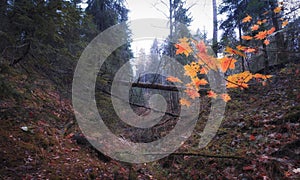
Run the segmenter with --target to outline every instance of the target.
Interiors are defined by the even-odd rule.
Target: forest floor
[[[201,118],[205,119],[209,115],[208,111],[201,116],[192,135],[174,154],[154,162],[139,164],[132,164],[116,161],[95,150],[83,137],[76,123],[70,99],[62,97],[53,84],[46,79],[33,74],[29,75],[18,70],[7,67],[1,68],[0,81],[0,179],[241,179],[245,180],[256,179],[300,179],[300,64],[288,64],[283,68],[275,70],[271,73],[273,77],[265,87],[259,84],[252,85],[249,90],[234,90],[229,92],[233,99],[227,103],[225,117],[217,134],[209,144],[203,149],[196,149],[200,137],[197,132],[201,132],[203,125]]]

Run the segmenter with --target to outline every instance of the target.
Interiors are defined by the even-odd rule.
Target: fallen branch
[[[120,81],[116,81],[121,85],[135,87],[143,88],[154,89],[170,91],[176,91],[174,92],[183,91],[189,88],[186,87],[184,86],[163,85],[163,84],[146,83],[136,82]],[[203,87],[202,88],[201,86],[200,91],[205,90],[209,90],[209,88]]]
[[[141,107],[149,110],[153,110],[155,112],[165,113],[166,115],[170,115],[169,116],[178,118],[179,116],[178,114],[174,114],[169,112],[164,112],[148,107],[146,107],[146,106],[131,102],[129,102],[120,97],[117,96],[110,93],[110,92],[103,90],[101,90],[102,92],[106,94],[114,97],[119,99],[120,100],[121,100],[130,104],[131,105],[138,107]]]
[[[240,156],[236,156],[220,155],[212,155],[206,154],[190,153],[173,153],[170,155],[177,156],[198,156],[210,158],[219,158],[234,159],[245,159],[245,157]]]
[[[160,152],[156,153],[155,152],[153,153],[145,153],[142,155],[160,155],[171,154],[168,156],[194,156],[201,157],[214,158],[218,158],[235,159],[245,159],[245,157],[240,156],[236,156],[220,155],[211,155],[207,154],[193,153],[166,153],[168,152],[164,153],[158,153]]]

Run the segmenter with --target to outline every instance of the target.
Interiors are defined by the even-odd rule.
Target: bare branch
[[[167,18],[169,17],[165,12],[155,6],[157,6],[157,4],[153,4],[153,6],[156,10],[160,12]],[[167,5],[167,7],[168,7],[168,6]]]
[[[165,113],[165,114],[170,116],[172,117],[176,117],[176,118],[180,116],[178,114],[174,114],[170,112],[165,112],[159,111],[159,110],[144,106],[144,105],[139,104],[131,102],[129,102],[120,97],[117,96],[112,94],[109,92],[105,90],[101,90],[102,92],[106,94],[114,97],[119,99],[120,100],[128,102],[129,104],[137,107],[142,107],[149,110],[153,110],[155,112]]]

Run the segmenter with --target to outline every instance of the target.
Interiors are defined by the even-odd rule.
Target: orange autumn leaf
[[[176,83],[174,82],[178,82],[182,83],[182,81],[178,78],[173,76],[169,76],[168,78],[167,76],[167,81],[173,82]]]
[[[277,13],[281,12],[282,8],[281,7],[277,7],[273,10],[275,14],[276,13]]]
[[[212,56],[208,54],[206,45],[205,45],[204,41],[196,42],[198,41],[193,41],[196,46],[197,50],[198,50],[197,55],[196,55],[198,59],[198,63],[207,69],[211,69],[216,70],[217,68],[216,59]],[[204,69],[200,69],[203,70],[199,73],[204,74],[208,73],[207,72],[207,70],[205,73]]]
[[[256,24],[252,26],[251,29],[253,31],[255,31],[259,29],[259,25]]]
[[[266,45],[269,45],[270,43],[271,42],[267,39],[265,39],[263,43]]]
[[[201,68],[199,73],[202,74],[207,74],[208,73],[208,69],[204,67]]]
[[[258,74],[254,74],[253,77],[259,79],[264,79],[264,80],[268,79],[272,77],[272,75],[265,75],[257,73]]]
[[[198,42],[196,46],[200,54],[201,53],[207,53],[207,49],[205,44],[204,41],[200,41],[199,44]]]
[[[248,35],[240,37],[244,40],[252,40],[254,38],[251,36]]]
[[[191,102],[184,98],[181,98],[180,100],[180,104],[183,105],[188,106],[188,108],[191,104]]]
[[[189,84],[186,84],[186,88],[189,89],[193,89],[194,87],[195,86],[191,83],[187,83]]]
[[[286,20],[282,22],[282,27],[284,27],[288,25],[286,24],[290,23]]]
[[[200,95],[196,89],[192,88],[187,88],[185,91],[187,94],[191,99],[196,99],[194,98],[200,97]]]
[[[201,65],[206,65],[204,66],[208,69],[216,70],[217,69],[217,65],[216,62],[217,62],[216,58],[213,58],[215,57],[209,55],[206,53],[198,53],[197,55],[198,59],[198,63]]]
[[[248,48],[244,51],[248,53],[253,53],[257,51],[255,48]]]
[[[217,98],[217,94],[211,90],[207,92],[209,93],[207,95],[208,97],[216,99]]]
[[[176,49],[177,47],[176,54],[176,55],[183,54],[185,54],[185,56],[188,56],[191,51],[192,53],[192,51],[188,49],[188,48],[181,44],[175,44]]]
[[[260,20],[258,20],[257,23],[258,25],[262,25],[264,23]]]
[[[252,19],[253,18],[249,15],[247,15],[242,21],[243,23],[250,22]]]
[[[225,50],[225,52],[226,52],[230,54],[234,54],[239,55],[245,57],[245,56],[246,55],[241,52],[237,50],[235,50],[227,46]]]
[[[267,31],[268,36],[269,35],[275,32],[276,28],[275,30],[275,27],[273,27]]]
[[[226,93],[224,94],[222,94],[221,97],[225,102],[227,102],[231,100],[231,97]]]
[[[181,54],[185,54],[185,56],[188,56],[192,51],[192,50],[189,43],[187,38],[183,38],[179,39],[180,44],[179,42],[179,44],[175,44],[176,49],[177,49],[176,51],[176,55]]]
[[[251,134],[249,137],[250,142],[251,141],[255,141],[256,139],[256,137],[255,136]]]
[[[257,23],[258,25],[262,25],[262,24],[267,22],[267,20],[265,19],[263,20],[258,20]]]
[[[247,47],[245,46],[240,45],[236,46],[237,49],[241,51],[243,51],[247,49]]]
[[[230,69],[234,69],[235,67],[235,62],[238,60],[231,58],[230,58],[226,56],[220,59],[220,67],[222,72],[226,72],[228,68]]]
[[[265,78],[268,79],[274,77],[271,75],[265,75]]]
[[[200,79],[197,77],[193,78],[192,77],[192,81],[195,86],[198,87],[202,85],[202,86],[208,84],[207,80],[203,79],[204,78]]]
[[[265,39],[267,35],[267,31],[259,31],[261,32],[257,32],[259,33],[255,35],[255,39],[261,40]]]

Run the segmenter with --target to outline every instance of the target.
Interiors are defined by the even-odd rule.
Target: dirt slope
[[[295,179],[300,178],[300,160],[299,156],[300,150],[300,80],[299,75],[300,65],[290,64],[280,70],[274,71],[272,81],[265,86],[253,84],[251,88],[245,91],[235,90],[230,92],[233,100],[227,104],[226,116],[218,133],[210,144],[204,149],[196,149],[200,138],[199,133],[203,127],[203,123],[198,123],[195,131],[186,143],[175,153],[168,157],[152,163],[132,165],[112,160],[93,149],[81,134],[73,114],[70,100],[60,96],[53,83],[35,74],[27,75],[22,71],[6,67],[0,75],[0,179],[134,179],[279,179]],[[209,113],[205,113],[199,118],[205,118]]]

